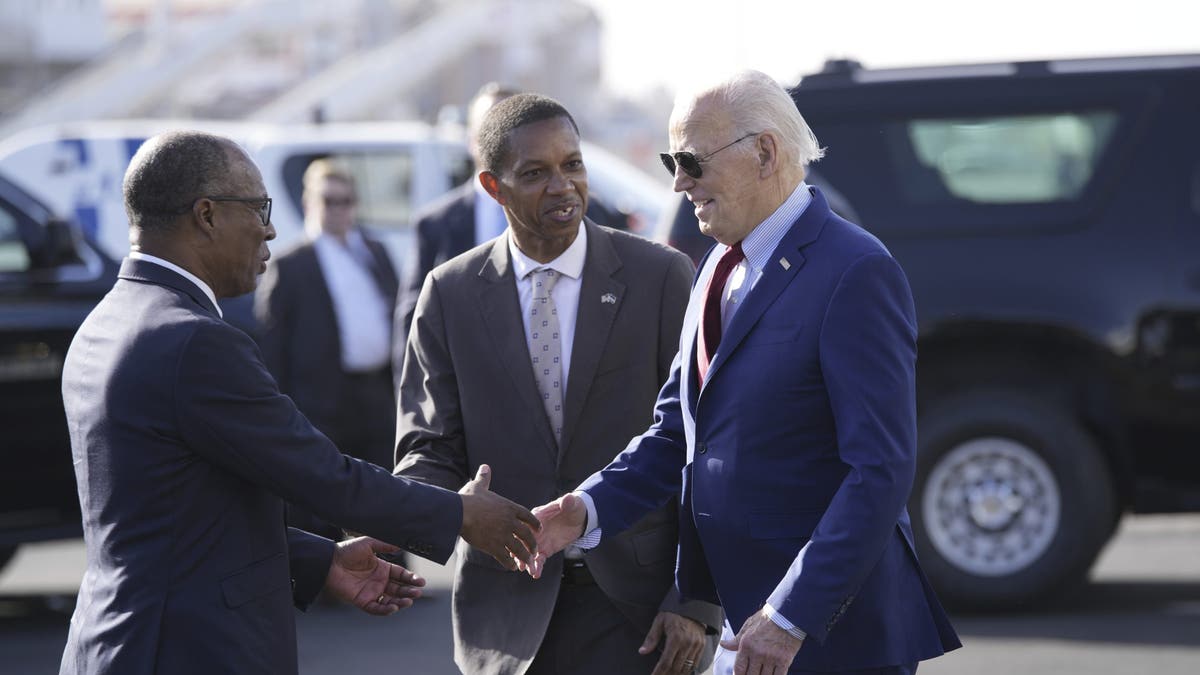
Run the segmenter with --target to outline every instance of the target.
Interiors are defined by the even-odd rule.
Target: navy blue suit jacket
[[[250,337],[221,320],[208,297],[190,281],[157,263],[127,259],[116,284],[81,326],[68,352],[63,373],[63,392],[82,511],[87,565],[61,666],[61,673],[288,673],[297,671],[293,603],[303,608],[325,582],[334,543],[284,526],[284,500],[300,504],[331,522],[386,540],[443,563],[450,555],[462,522],[461,501],[455,493],[392,477],[387,471],[341,454],[278,390]]]
[[[683,596],[719,602],[725,609],[730,635],[767,602],[809,635],[793,663],[793,670],[833,671],[905,664],[936,656],[960,644],[916,560],[906,506],[915,470],[915,314],[908,283],[900,267],[875,237],[831,212],[822,194],[813,187],[813,201],[780,242],[758,282],[729,322],[702,388],[696,385],[695,348],[701,298],[717,262],[711,251],[698,272],[681,334],[681,351],[656,405],[656,422],[611,464],[581,485],[595,501],[604,537],[624,529],[645,511],[680,493],[680,546],[677,580]]]

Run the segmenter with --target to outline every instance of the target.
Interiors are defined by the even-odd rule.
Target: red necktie
[[[716,350],[720,342],[722,329],[722,309],[724,289],[733,270],[745,257],[739,242],[727,250],[719,260],[713,274],[708,283],[701,312],[702,322],[698,337],[697,357],[698,381],[703,383]]]

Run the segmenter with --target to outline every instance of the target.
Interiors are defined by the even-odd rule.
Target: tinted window
[[[927,189],[915,180],[901,180],[901,189],[909,199],[919,202],[940,201],[944,197],[991,204],[1067,201],[1078,198],[1094,175],[1098,158],[1111,139],[1118,115],[1111,111],[1097,111],[1031,115],[942,119],[916,119],[900,123],[913,152],[892,154],[898,172],[915,172],[941,184],[935,189]],[[905,164],[910,161],[918,162],[919,168]]]
[[[24,272],[29,269],[30,263],[27,251],[24,243],[20,237],[15,214],[11,212],[7,205],[0,203],[0,273]]]

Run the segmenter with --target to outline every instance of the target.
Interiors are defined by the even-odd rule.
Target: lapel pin
[[[618,298],[612,293],[606,293],[600,297],[602,304],[616,304]]]
[[[784,270],[788,270],[791,266],[789,262],[784,256],[779,259],[779,263]]]

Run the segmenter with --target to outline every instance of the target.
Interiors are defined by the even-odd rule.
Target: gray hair
[[[775,131],[784,161],[803,167],[823,157],[825,152],[789,94],[778,82],[762,72],[747,69],[703,91],[695,98],[713,98],[730,113],[735,129],[735,137],[747,134]],[[753,145],[746,145],[746,152],[752,151]]]

